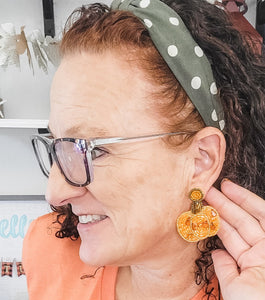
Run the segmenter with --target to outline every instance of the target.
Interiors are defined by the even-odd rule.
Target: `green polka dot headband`
[[[223,130],[225,124],[223,111],[218,94],[210,63],[209,62],[203,51],[193,38],[180,17],[177,13],[164,3],[158,0],[113,0],[111,7],[114,10],[123,10],[132,12],[137,17],[141,20],[147,29],[154,44],[161,55],[177,79],[184,89],[203,119],[206,125],[216,127]]]

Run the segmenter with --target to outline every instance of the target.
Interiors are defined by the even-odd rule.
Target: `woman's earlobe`
[[[193,146],[194,156],[194,166],[195,164],[193,180],[194,185],[199,186],[202,188],[207,189],[216,181],[220,174],[223,165],[225,154],[225,140],[223,134],[217,129],[211,127],[207,127],[199,131],[195,137]]]

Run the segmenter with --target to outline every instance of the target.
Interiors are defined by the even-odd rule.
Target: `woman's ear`
[[[194,166],[194,170],[193,177],[191,181],[191,186],[201,188],[206,194],[211,186],[212,186],[219,176],[222,168],[225,157],[226,142],[224,136],[221,131],[216,128],[210,127],[205,127],[196,134],[192,142],[191,148],[193,152]]]

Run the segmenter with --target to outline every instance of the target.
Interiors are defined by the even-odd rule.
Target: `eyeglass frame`
[[[49,157],[50,167],[52,167],[53,161],[55,161],[60,171],[64,177],[67,183],[73,186],[79,187],[83,187],[89,185],[93,181],[94,177],[94,170],[92,162],[92,152],[96,147],[100,146],[126,142],[136,142],[139,140],[150,140],[162,137],[178,135],[192,134],[195,132],[172,132],[168,133],[163,133],[147,135],[140,136],[126,137],[119,137],[97,138],[86,139],[74,138],[56,138],[56,139],[43,135],[31,135],[31,141],[34,151],[36,157],[42,172],[48,179],[50,172],[44,169],[41,161],[41,157],[38,153],[37,147],[34,140],[40,140],[45,146]],[[86,182],[82,184],[76,183],[67,178],[60,163],[55,150],[56,143],[62,142],[67,141],[79,145],[81,145],[84,150],[84,160],[86,175]]]

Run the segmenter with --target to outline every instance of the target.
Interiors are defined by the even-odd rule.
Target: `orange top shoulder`
[[[56,213],[50,213],[37,219],[32,222],[25,237],[23,247],[23,265],[26,273],[28,286],[29,300],[45,300],[49,299],[64,300],[78,300],[82,299],[93,300],[115,300],[115,287],[118,268],[109,266],[98,268],[87,265],[80,260],[79,253],[80,239],[74,241],[69,238],[60,239],[55,237],[55,233],[58,229],[58,224],[53,223],[56,219]],[[191,300],[201,300],[205,294],[203,289]],[[215,292],[217,289],[217,281],[215,278],[212,283]]]

